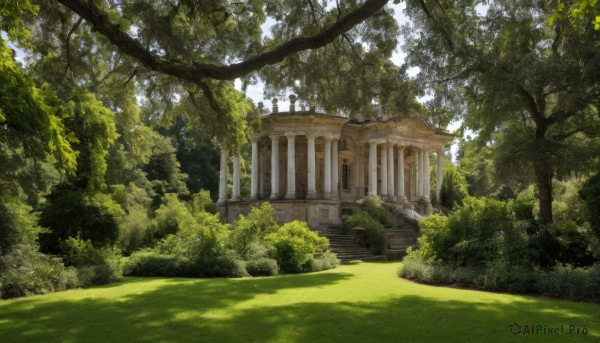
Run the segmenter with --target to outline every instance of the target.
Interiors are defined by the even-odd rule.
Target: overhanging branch
[[[107,14],[95,5],[94,1],[88,0],[57,0],[78,14],[91,24],[100,33],[105,36],[116,46],[126,54],[136,59],[146,67],[152,70],[196,83],[204,78],[210,78],[220,80],[233,80],[265,66],[281,62],[285,57],[301,51],[319,48],[331,43],[334,39],[367,19],[385,6],[389,0],[368,0],[362,5],[353,11],[342,17],[334,24],[309,37],[297,37],[271,50],[239,63],[228,65],[219,65],[199,63],[186,64],[182,65],[162,58],[152,53],[141,45],[138,41],[121,30],[118,24],[111,22]]]

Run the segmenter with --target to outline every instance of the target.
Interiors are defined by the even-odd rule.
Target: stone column
[[[331,145],[332,137],[324,137],[325,142],[324,147],[324,169],[323,186],[324,198],[329,199],[331,198],[331,167]]]
[[[279,155],[278,151],[279,145],[279,136],[275,135],[271,135],[270,137],[272,145],[271,150],[271,192],[270,199],[277,199],[279,191]]]
[[[232,197],[231,201],[240,201],[240,166],[239,151],[236,151],[233,155],[233,188]]]
[[[390,143],[388,143],[387,151],[388,157],[387,156],[388,164],[388,182],[387,180],[388,188],[388,200],[391,201],[395,201],[396,199],[395,195],[394,164],[394,145]]]
[[[429,154],[426,148],[423,150],[424,168],[424,188],[423,190],[424,194],[424,198],[428,200],[430,199],[430,167]]]
[[[443,179],[443,150],[439,149],[436,154],[437,155],[436,168],[436,200],[438,204],[441,204],[441,191]]]
[[[339,168],[338,145],[338,140],[336,137],[332,142],[332,191],[333,199],[338,199],[339,195]]]
[[[307,154],[308,158],[307,165],[307,176],[308,180],[307,185],[307,198],[316,198],[316,172],[315,149],[315,135],[306,135],[307,141]]]
[[[382,146],[380,154],[381,164],[381,195],[383,199],[387,198],[388,190],[388,174],[387,151],[387,143],[383,143]]]
[[[259,161],[258,157],[259,149],[258,145],[260,137],[252,137],[251,141],[252,143],[252,162],[251,169],[252,167],[251,174],[251,200],[257,200],[258,196],[259,171]]]
[[[223,145],[221,146],[220,165],[220,173],[219,194],[218,203],[225,203],[227,200],[227,148]]]
[[[295,188],[296,188],[295,157],[295,133],[286,133],[287,141],[287,191],[285,197],[287,199],[295,199],[296,195]]]
[[[422,172],[421,163],[421,158],[420,149],[415,148],[415,159],[414,166],[415,164],[416,192],[416,196],[418,200],[422,195],[422,187],[421,182],[422,184],[421,170]]]
[[[404,178],[405,177],[404,172],[404,153],[405,149],[404,146],[399,146],[398,149],[398,189],[397,200],[401,202],[406,202],[404,184],[405,183]]]
[[[368,195],[373,196],[377,195],[377,142],[370,142],[369,159],[368,179],[369,179],[368,191]]]

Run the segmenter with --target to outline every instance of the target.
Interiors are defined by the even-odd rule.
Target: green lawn
[[[428,342],[482,342],[539,342],[552,340],[571,341],[600,341],[600,305],[419,285],[396,277],[397,263],[356,263],[325,272],[262,278],[220,279],[131,278],[117,284],[0,302],[0,342],[78,342],[85,341],[108,342],[187,342],[191,341],[214,342]],[[512,335],[508,328],[512,322],[556,326],[573,324],[590,330],[587,336]]]

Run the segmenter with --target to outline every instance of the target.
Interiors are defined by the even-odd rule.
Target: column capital
[[[252,136],[250,139],[251,142],[254,143],[258,143],[262,137],[257,135],[256,136]]]
[[[270,134],[269,137],[272,140],[278,140],[281,135],[279,134]]]
[[[333,140],[333,136],[327,135],[322,137],[324,138],[323,139],[327,142],[331,142]]]
[[[399,144],[397,145],[396,145],[399,151],[404,152],[406,147],[404,145],[400,144]]]
[[[295,138],[297,136],[297,132],[287,131],[283,134],[289,139],[290,138]]]
[[[371,144],[377,144],[377,145],[381,144],[386,143],[386,140],[382,139],[372,139],[368,140],[368,143]]]
[[[317,138],[318,137],[320,136],[314,133],[306,133],[305,135],[307,139],[313,140]]]

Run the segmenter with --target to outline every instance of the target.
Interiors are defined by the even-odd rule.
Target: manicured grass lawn
[[[117,284],[0,302],[0,342],[138,342],[325,342],[531,342],[562,341],[600,341],[600,305],[589,304],[421,285],[397,278],[395,272],[400,263],[356,263],[325,272],[264,278],[222,279],[131,278]],[[587,336],[512,335],[508,328],[512,322],[557,326],[573,324],[590,330]]]

